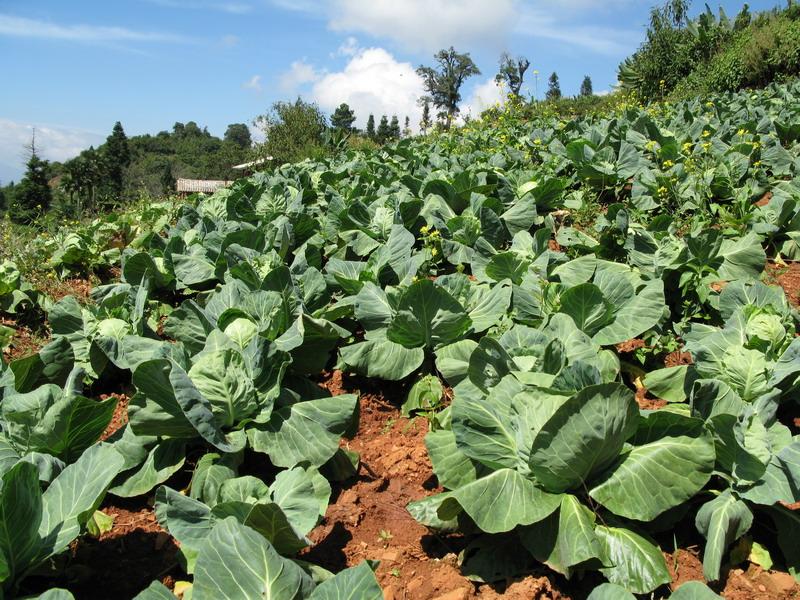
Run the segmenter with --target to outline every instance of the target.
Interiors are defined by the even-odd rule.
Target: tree
[[[746,2],[740,11],[737,15],[734,22],[734,31],[740,31],[746,28],[750,25],[752,19],[748,4]]]
[[[243,149],[249,149],[252,145],[252,139],[250,131],[247,125],[243,123],[235,123],[233,124],[229,124],[224,135],[224,141],[227,142],[232,143]]]
[[[377,129],[376,136],[377,141],[381,144],[386,143],[390,139],[391,135],[391,131],[388,118],[385,114],[381,118],[379,125]]]
[[[342,103],[334,112],[331,118],[331,126],[335,128],[348,132],[352,132],[353,124],[356,119],[354,111],[349,106],[347,103]]]
[[[390,139],[397,140],[401,138],[401,133],[398,116],[393,115],[389,127],[389,135]]]
[[[162,195],[170,195],[175,189],[176,180],[173,174],[171,163],[167,160],[164,164],[161,175]]]
[[[127,137],[120,122],[116,121],[111,134],[106,141],[103,156],[106,168],[106,182],[109,195],[114,199],[119,199],[122,195],[124,184],[124,175],[126,167],[130,164],[130,153]]]
[[[408,115],[405,116],[403,132],[402,133],[403,137],[411,137],[410,119]]]
[[[366,129],[366,133],[369,138],[374,140],[376,138],[375,119],[373,114],[370,114],[367,122]]]
[[[585,76],[581,85],[580,92],[580,96],[586,97],[593,96],[593,90],[592,81],[589,75]]]
[[[306,158],[324,155],[322,134],[328,129],[326,119],[317,104],[306,102],[299,98],[294,102],[277,101],[273,104],[269,113],[257,117],[254,124],[264,132],[266,140],[259,150],[262,155],[271,157],[279,164],[298,161]]]
[[[52,193],[48,181],[48,161],[42,159],[38,156],[35,141],[35,130],[31,142],[27,148],[29,157],[26,166],[26,172],[23,178],[15,188],[11,206],[9,212],[12,220],[18,223],[31,223],[37,215],[48,211],[52,198]]]
[[[460,90],[465,80],[473,75],[480,75],[480,71],[467,53],[458,53],[452,46],[446,50],[440,50],[434,57],[438,68],[422,66],[418,67],[416,71],[422,79],[426,89],[433,103],[439,110],[438,116],[444,120],[446,129],[450,128],[454,119],[460,111],[458,105],[461,100]]]
[[[500,67],[499,72],[494,79],[498,85],[504,84],[508,87],[509,93],[516,97],[519,97],[524,78],[525,73],[531,64],[526,58],[521,56],[516,59],[512,59],[508,53],[502,53],[500,60]]]
[[[427,97],[422,99],[422,114],[420,124],[420,129],[423,135],[427,134],[428,129],[432,126],[431,116],[430,111],[430,101]]]
[[[546,100],[559,100],[562,96],[559,80],[557,73],[553,72],[550,77],[549,80],[548,90],[546,94]]]

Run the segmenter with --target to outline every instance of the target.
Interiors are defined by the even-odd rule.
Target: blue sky
[[[174,122],[193,120],[220,136],[230,122],[251,122],[275,100],[302,97],[317,101],[327,113],[344,100],[354,107],[362,127],[369,112],[408,115],[416,124],[421,85],[413,70],[420,64],[431,64],[434,51],[453,44],[459,51],[469,51],[483,73],[465,84],[463,111],[475,113],[499,96],[492,81],[501,51],[525,55],[539,72],[539,96],[551,71],[558,71],[564,93],[575,94],[585,73],[592,77],[595,91],[608,91],[614,83],[617,65],[642,42],[651,1],[627,0],[309,0],[0,0],[0,72],[4,78],[0,99],[0,182],[21,177],[23,146],[35,125],[41,150],[46,158],[63,160],[104,139],[118,119],[130,135],[170,129]],[[775,6],[777,0],[750,0],[751,11]],[[739,11],[741,0],[720,3],[732,17]]]

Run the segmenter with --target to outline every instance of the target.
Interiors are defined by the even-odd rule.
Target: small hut
[[[233,181],[223,180],[201,180],[178,178],[176,184],[176,190],[179,195],[184,196],[195,193],[199,193],[212,194],[219,189],[232,185]]]

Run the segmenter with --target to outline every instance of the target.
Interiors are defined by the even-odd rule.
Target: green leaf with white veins
[[[578,328],[591,336],[607,325],[613,318],[613,308],[606,300],[601,290],[592,283],[583,283],[567,290],[561,294],[561,305],[560,312],[567,314],[573,319]]]
[[[622,586],[636,594],[650,593],[660,586],[670,582],[671,578],[663,555],[658,547],[650,540],[628,529],[599,525],[594,529],[603,546],[609,562],[613,566],[600,569],[609,581]]]
[[[424,360],[424,350],[420,348],[409,348],[386,339],[376,339],[345,346],[340,349],[340,362],[343,368],[352,369],[369,377],[373,377],[395,381],[401,380],[416,370]]]
[[[744,502],[727,490],[719,496],[703,505],[697,513],[696,522],[697,529],[707,539],[703,557],[703,570],[705,578],[709,581],[718,581],[720,577],[720,568],[728,547],[750,529],[753,519],[753,514]]]
[[[594,474],[600,472],[617,458],[626,440],[632,435],[636,428],[639,412],[632,393],[629,389],[617,383],[588,386],[564,402],[542,426],[534,439],[529,461],[530,469],[537,480],[547,491],[560,492],[578,488]]]
[[[240,600],[258,598],[272,598],[276,600],[301,600],[311,593],[314,582],[300,567],[290,560],[280,556],[266,539],[252,529],[237,522],[235,518],[228,518],[215,526],[207,541],[202,547],[197,558],[192,596],[193,600]]]
[[[65,549],[78,535],[82,527],[101,501],[108,487],[123,465],[124,459],[113,446],[106,444],[98,444],[89,449],[74,463],[65,468],[42,495],[42,518],[39,528],[39,534],[46,543],[45,555],[52,555]]]
[[[383,600],[384,595],[369,564],[365,561],[359,565],[342,571],[332,578],[321,583],[312,593],[309,600]]]
[[[560,495],[547,493],[512,469],[500,469],[487,476],[465,485],[450,492],[450,499],[446,500],[439,511],[439,516],[448,520],[456,502],[471,517],[482,531],[489,533],[500,533],[510,531],[520,525],[529,525],[545,518],[558,508],[561,500]]]
[[[189,377],[197,388],[210,403],[218,423],[222,427],[231,427],[239,421],[251,415],[257,409],[256,394],[252,381],[247,371],[244,359],[240,353],[232,349],[223,349],[201,354],[188,372]]]
[[[640,446],[636,446],[622,454],[589,492],[590,496],[617,515],[641,521],[651,521],[665,511],[682,503],[697,494],[709,480],[714,469],[715,455],[712,437],[705,432],[701,435],[692,437],[684,435],[662,438]]]
[[[387,330],[387,338],[408,348],[421,347],[435,348],[456,341],[467,332],[471,325],[471,320],[462,306],[445,290],[426,279],[413,284],[404,292],[399,301],[397,313]]]
[[[557,514],[550,515],[547,519],[520,531],[520,536],[525,547],[539,560],[565,576],[570,576],[570,567],[595,558],[605,563],[604,548],[594,531],[595,527],[595,515],[574,496],[570,494],[564,494],[561,498],[560,509]]]
[[[358,399],[356,395],[349,394],[328,398],[299,402],[275,411],[268,423],[256,425],[248,430],[248,437],[254,450],[268,454],[273,464],[279,467],[290,468],[307,461],[312,466],[321,466],[334,455],[339,446],[339,438],[349,428],[358,406]]]

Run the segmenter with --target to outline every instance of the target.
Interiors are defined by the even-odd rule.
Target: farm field
[[[68,228],[19,252],[39,251],[61,278],[50,283],[11,260],[0,262],[0,581],[6,598],[255,598],[319,599],[620,598],[800,598],[800,318],[800,186],[800,83],[794,81],[757,90],[675,102],[619,105],[604,115],[571,119],[525,115],[511,102],[452,132],[407,139],[378,149],[289,164],[239,180],[228,189]],[[89,269],[92,282],[74,276]]]

